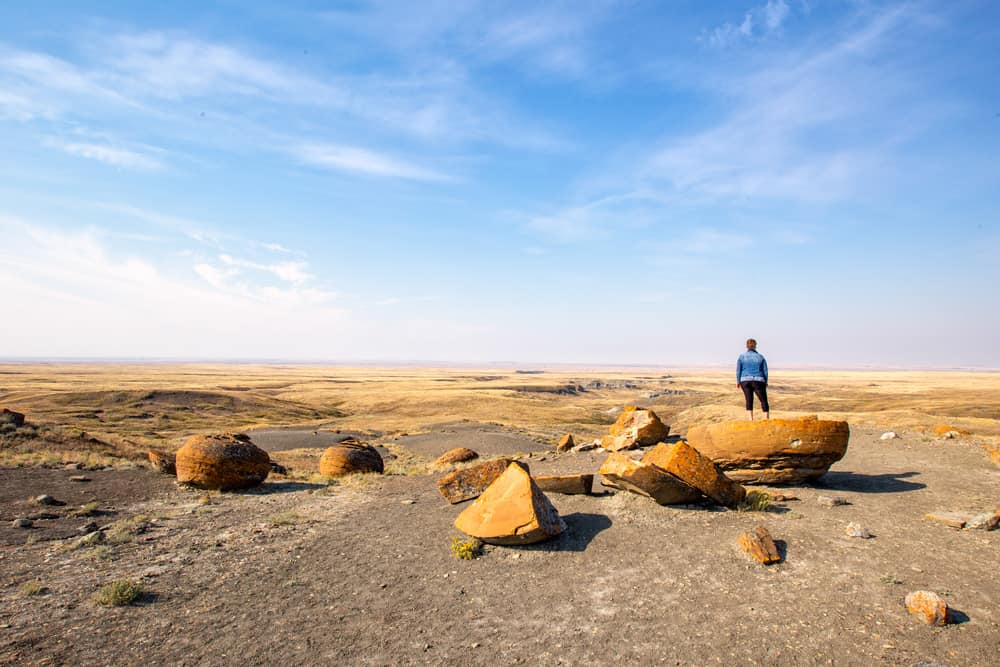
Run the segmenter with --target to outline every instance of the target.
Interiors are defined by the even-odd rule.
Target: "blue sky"
[[[1000,366],[1000,7],[991,2],[835,2],[792,0],[729,2],[356,2],[6,3],[0,13],[0,274],[6,323],[0,329],[0,356],[490,361],[590,363],[729,364],[752,335],[773,365]]]

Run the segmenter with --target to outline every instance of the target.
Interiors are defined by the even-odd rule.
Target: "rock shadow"
[[[778,562],[779,564],[787,562],[787,544],[785,540],[773,540],[780,559]]]
[[[528,548],[546,551],[563,551],[584,552],[596,535],[611,527],[612,523],[610,518],[601,514],[583,513],[577,512],[562,516],[567,528],[560,536],[553,540],[532,545]]]
[[[948,607],[947,618],[949,624],[963,624],[968,622],[972,619],[965,613],[952,607]]]
[[[326,488],[325,484],[296,481],[278,481],[274,482],[266,482],[256,487],[244,490],[232,491],[228,493],[238,493],[250,495],[266,495],[278,493],[290,493],[311,490],[317,490]]]
[[[865,493],[895,493],[913,491],[926,488],[924,483],[906,481],[907,478],[920,474],[916,472],[890,473],[871,475],[846,471],[838,471],[827,473],[813,484],[816,486],[827,489]]]

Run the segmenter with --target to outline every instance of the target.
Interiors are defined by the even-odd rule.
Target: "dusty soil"
[[[146,531],[120,543],[72,549],[45,528],[25,532],[40,537],[14,547],[6,525],[0,553],[0,662],[12,664],[149,664],[162,665],[331,664],[795,664],[901,664],[990,665],[1000,663],[1000,531],[958,531],[921,519],[933,510],[988,510],[1000,505],[1000,473],[972,440],[939,440],[908,431],[897,441],[878,441],[879,430],[854,427],[848,455],[816,486],[785,489],[799,497],[761,513],[738,513],[709,505],[667,509],[628,492],[584,497],[549,495],[568,525],[567,533],[549,542],[527,547],[488,547],[476,561],[458,561],[450,553],[451,523],[462,507],[449,505],[437,494],[434,475],[369,476],[332,487],[277,479],[250,493],[209,495],[176,487],[167,478],[143,471],[92,471],[90,483],[69,482],[67,470],[0,470],[0,512],[5,519],[23,510],[25,497],[45,492],[74,504],[92,496],[117,513],[96,519],[101,524],[142,514],[153,517]],[[902,607],[905,593],[919,589],[936,590],[953,607],[958,623],[939,629],[919,624]],[[736,535],[762,522],[780,542],[786,559],[770,568],[751,561],[736,545]],[[535,474],[597,471],[603,453],[534,453],[529,461]],[[104,582],[123,577],[142,579],[147,593],[136,606],[109,609],[97,606],[91,597]],[[876,535],[867,541],[845,536],[844,527],[854,520]],[[826,508],[816,500],[820,494],[844,495],[851,504]],[[26,597],[19,587],[36,580],[48,591]],[[414,441],[433,455],[431,437]]]

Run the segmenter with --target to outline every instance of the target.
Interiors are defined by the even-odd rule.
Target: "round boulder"
[[[434,461],[433,466],[445,466],[465,462],[479,458],[479,454],[473,450],[463,447],[459,447],[446,452]]]
[[[270,472],[270,460],[267,453],[253,444],[248,436],[244,434],[223,433],[225,434],[200,435],[191,437],[176,453],[176,470],[178,482],[206,489],[232,490],[251,488],[263,482]]]
[[[327,477],[334,477],[354,473],[384,473],[384,464],[382,458],[378,451],[373,447],[350,438],[326,449],[320,460],[320,474]]]

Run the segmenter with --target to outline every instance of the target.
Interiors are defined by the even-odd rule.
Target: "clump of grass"
[[[104,545],[99,545],[88,551],[86,555],[89,558],[96,561],[107,561],[112,559],[113,554],[113,550],[110,546]]]
[[[422,475],[428,473],[430,465],[424,457],[413,454],[408,448],[392,443],[387,443],[383,446],[395,457],[385,462],[385,466],[384,474],[389,475],[399,475],[403,476]]]
[[[124,606],[132,604],[142,596],[143,590],[141,583],[130,579],[114,580],[104,585],[95,595],[94,599],[100,606],[113,607]]]
[[[759,491],[749,491],[742,502],[737,507],[737,512],[761,512],[767,510],[771,503],[771,497],[768,493]]]
[[[107,541],[116,544],[120,544],[132,541],[136,536],[144,533],[148,530],[150,523],[150,517],[146,515],[137,515],[128,519],[123,519],[116,522],[107,530]]]
[[[473,560],[481,554],[481,543],[476,538],[464,540],[456,536],[452,536],[450,549],[454,556],[460,560]]]
[[[274,516],[269,520],[269,524],[274,527],[279,526],[287,526],[296,525],[302,522],[303,518],[297,513],[293,511],[287,511]]]
[[[98,514],[99,505],[96,501],[92,501],[81,506],[71,512],[71,515],[75,517],[89,517]]]
[[[24,583],[19,587],[19,591],[22,596],[27,597],[39,596],[45,594],[48,590],[39,580],[33,580]]]
[[[888,585],[896,585],[904,583],[894,575],[885,575],[880,578],[881,583]]]

